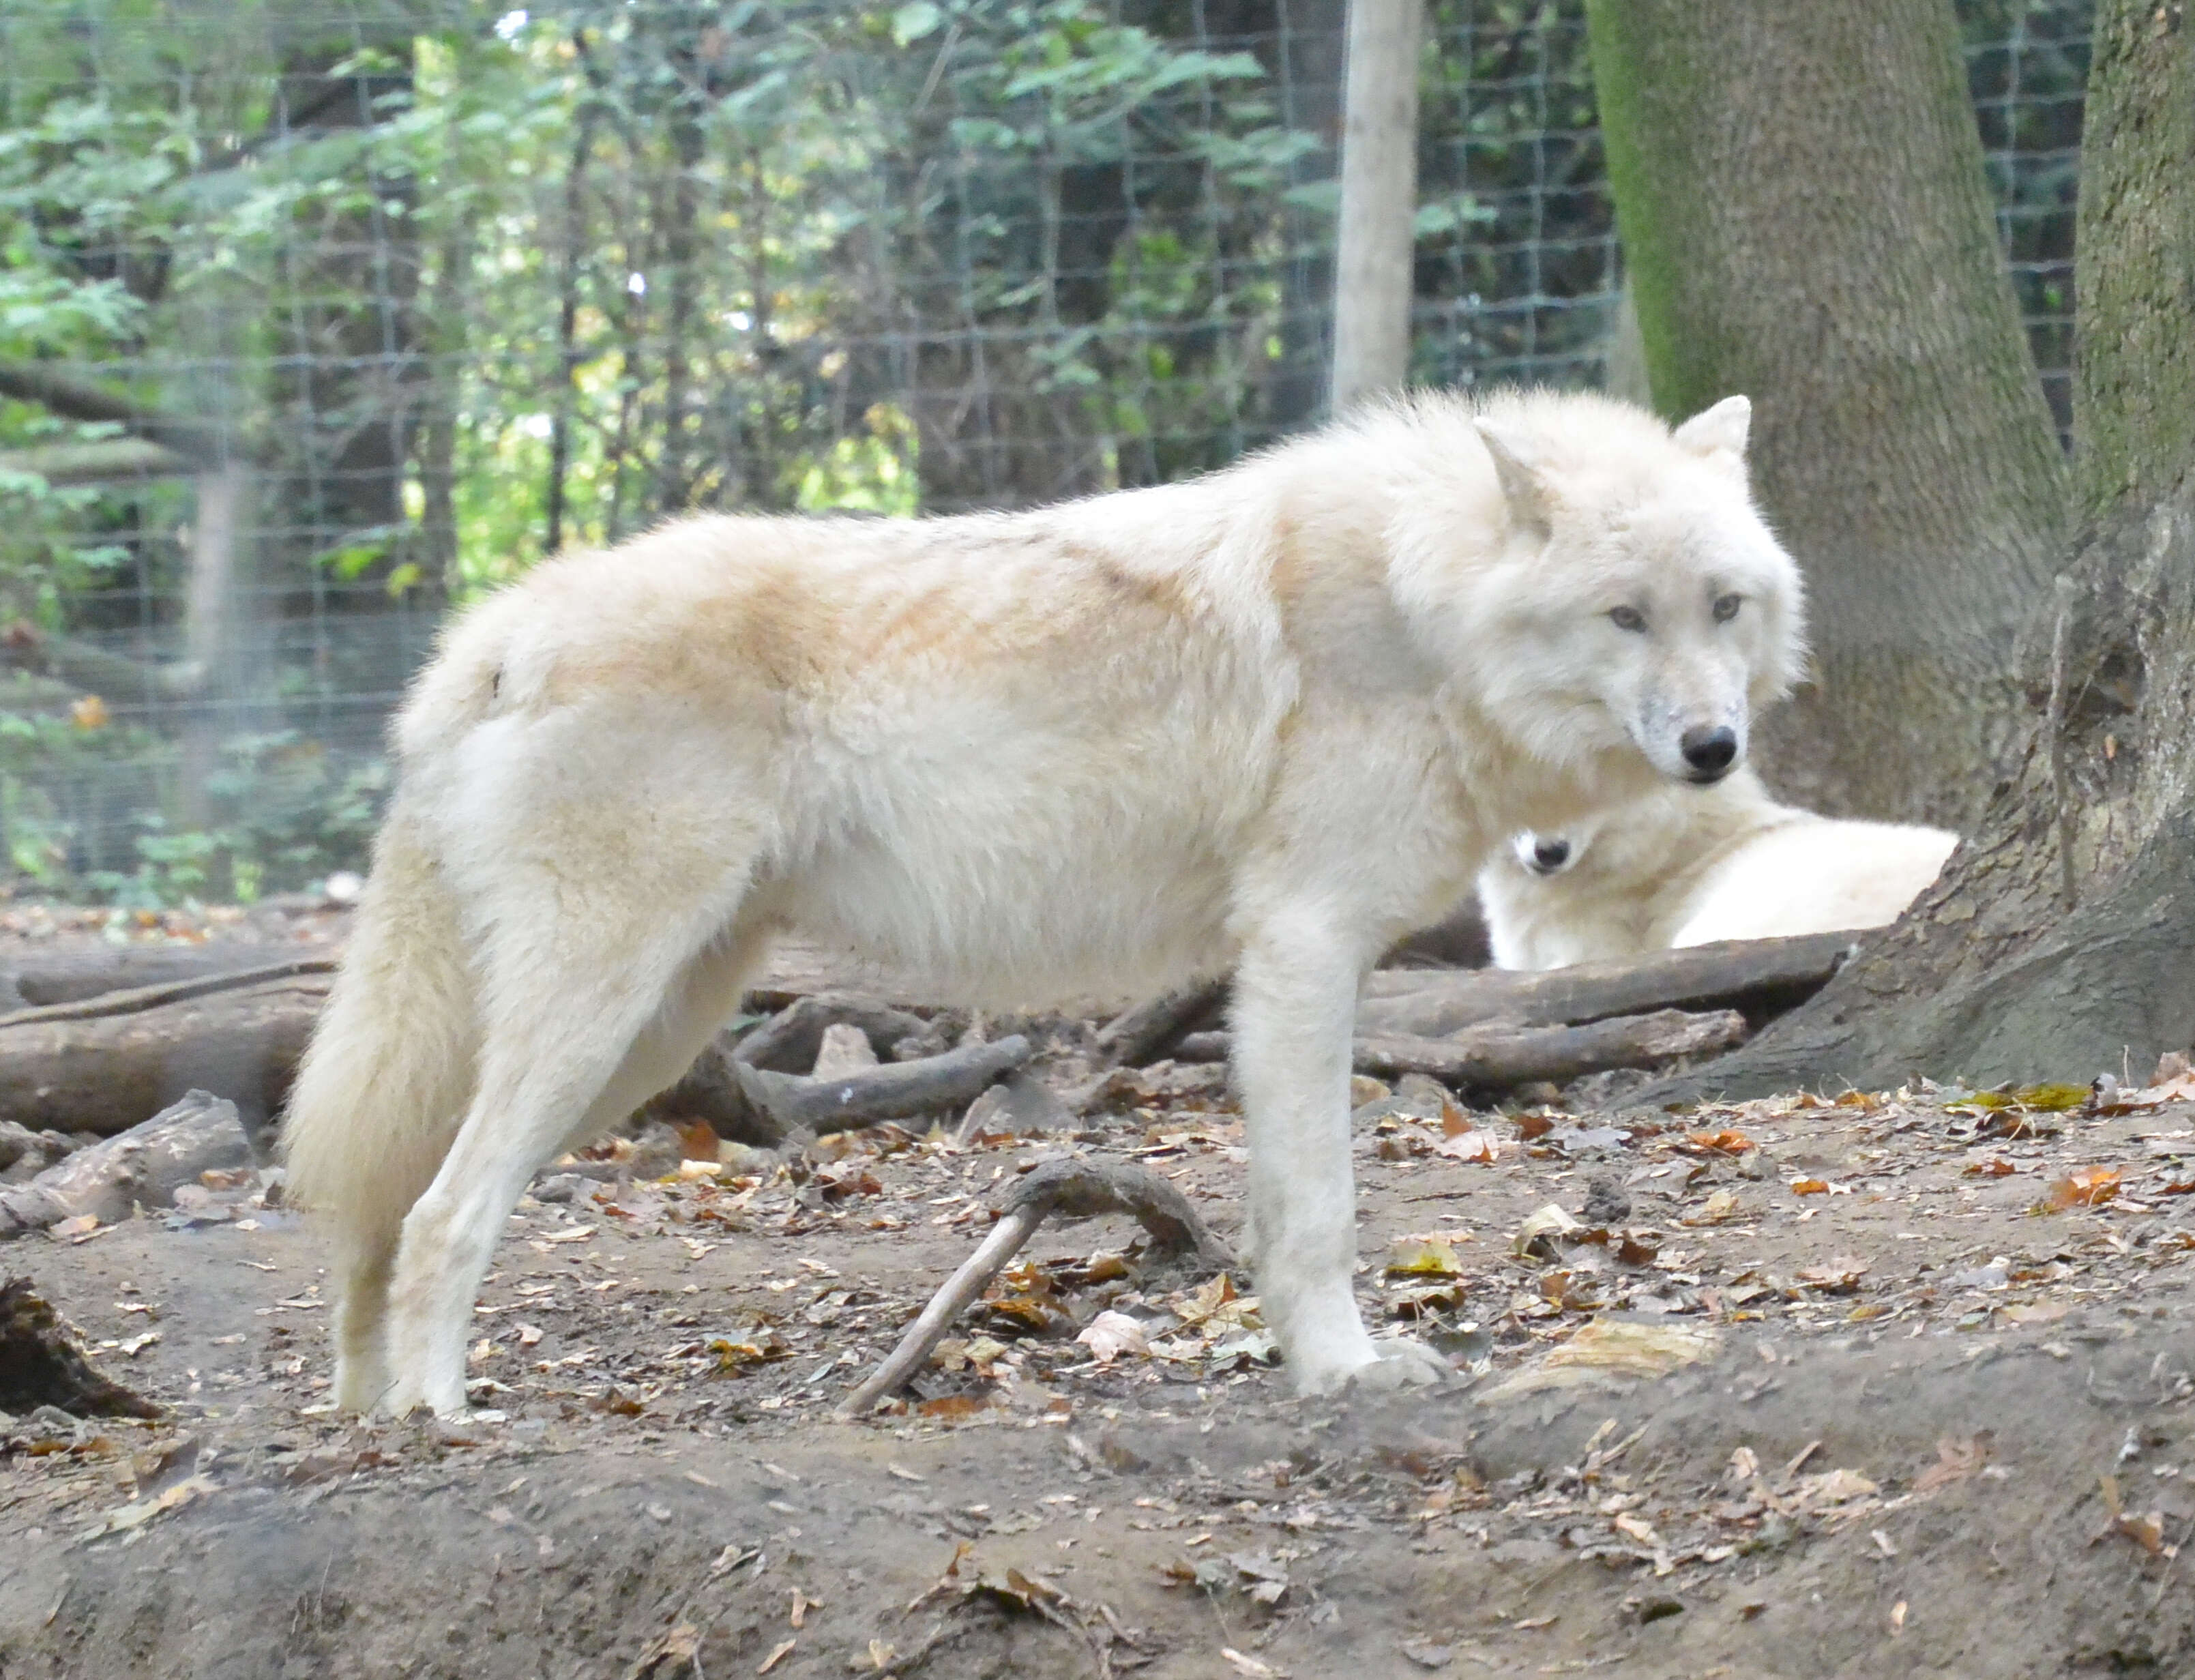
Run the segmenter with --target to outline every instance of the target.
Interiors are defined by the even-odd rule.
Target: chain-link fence
[[[0,685],[0,816],[12,869],[49,888],[141,897],[266,891],[359,862],[381,789],[380,727],[445,610],[563,544],[611,539],[687,506],[902,512],[1011,505],[1195,474],[1320,417],[1329,331],[1345,0],[921,0],[871,7],[804,0],[585,0],[498,14],[448,0],[145,5],[135,0],[17,0],[0,15],[0,595],[9,667]],[[1620,272],[1578,0],[1432,0],[1424,60],[1414,376],[1426,381],[1598,383],[1606,369]],[[2061,424],[2069,359],[2071,215],[2088,8],[2064,0],[1964,5],[1974,94],[2014,274]]]

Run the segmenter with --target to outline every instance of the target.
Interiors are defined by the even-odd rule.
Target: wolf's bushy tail
[[[400,796],[377,843],[372,868],[338,976],[295,1080],[284,1121],[281,1143],[291,1200],[330,1215],[344,1249],[357,1256],[391,1244],[407,1210],[432,1181],[462,1121],[474,1082],[479,1029],[458,902],[436,860],[429,835]]]

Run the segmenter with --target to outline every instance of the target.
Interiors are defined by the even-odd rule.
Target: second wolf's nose
[[[1714,728],[1697,727],[1685,731],[1680,739],[1680,752],[1697,780],[1711,780],[1719,779],[1731,768],[1737,758],[1737,743],[1734,730],[1725,725]]]
[[[1570,853],[1570,843],[1563,838],[1537,840],[1533,849],[1533,863],[1541,872],[1552,873],[1560,869],[1568,861]]]

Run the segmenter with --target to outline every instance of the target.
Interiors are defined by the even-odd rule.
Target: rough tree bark
[[[1669,414],[1689,413],[1736,391],[1755,400],[1755,488],[1810,579],[1818,682],[1766,726],[1761,745],[1771,778],[1800,802],[1839,812],[1972,826],[2016,741],[2017,687],[2008,675],[2019,628],[2048,585],[2061,539],[2064,468],[2002,262],[1949,0],[1885,0],[1876,5],[1756,5],[1747,0],[1588,0],[1594,71],[1628,273],[1656,403]]]
[[[2082,357],[2076,417],[2078,476],[2089,500],[2073,563],[2025,637],[2025,740],[2013,786],[1908,919],[1872,941],[1808,1004],[1697,1077],[1641,1092],[1641,1102],[1707,1090],[1747,1096],[1822,1079],[1881,1087],[1916,1073],[1985,1081],[2146,1073],[2158,1054],[2195,1042],[2195,37],[2184,8],[2144,0],[2105,0],[2098,9],[2083,166],[2077,296]]]

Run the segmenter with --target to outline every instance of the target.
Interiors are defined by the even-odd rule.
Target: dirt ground
[[[1194,1074],[1157,1072],[1079,1131],[949,1140],[890,1128],[791,1165],[750,1154],[717,1165],[608,1158],[544,1177],[515,1216],[480,1306],[473,1424],[360,1424],[327,1405],[324,1253],[312,1226],[244,1185],[182,1210],[14,1244],[0,1271],[32,1277],[111,1374],[165,1408],[154,1423],[21,1415],[0,1430],[0,1675],[28,1676],[930,1677],[1537,1675],[1999,1677],[2194,1671],[2195,1105],[2174,1100],[2117,1115],[1936,1089],[1664,1113],[1576,1102],[1468,1116],[1366,1086],[1356,1133],[1365,1311],[1432,1341],[1457,1372],[1444,1390],[1339,1402],[1292,1400],[1257,1321],[1250,1283],[1167,1271],[1121,1219],[1047,1226],[893,1414],[845,1422],[833,1410],[988,1225],[988,1205],[1020,1171],[1062,1154],[1132,1160],[1174,1179],[1224,1236],[1239,1231],[1241,1119]],[[1074,1027],[1055,1025],[1053,1078],[1074,1073]],[[1576,1228],[1523,1230],[1552,1203]]]

